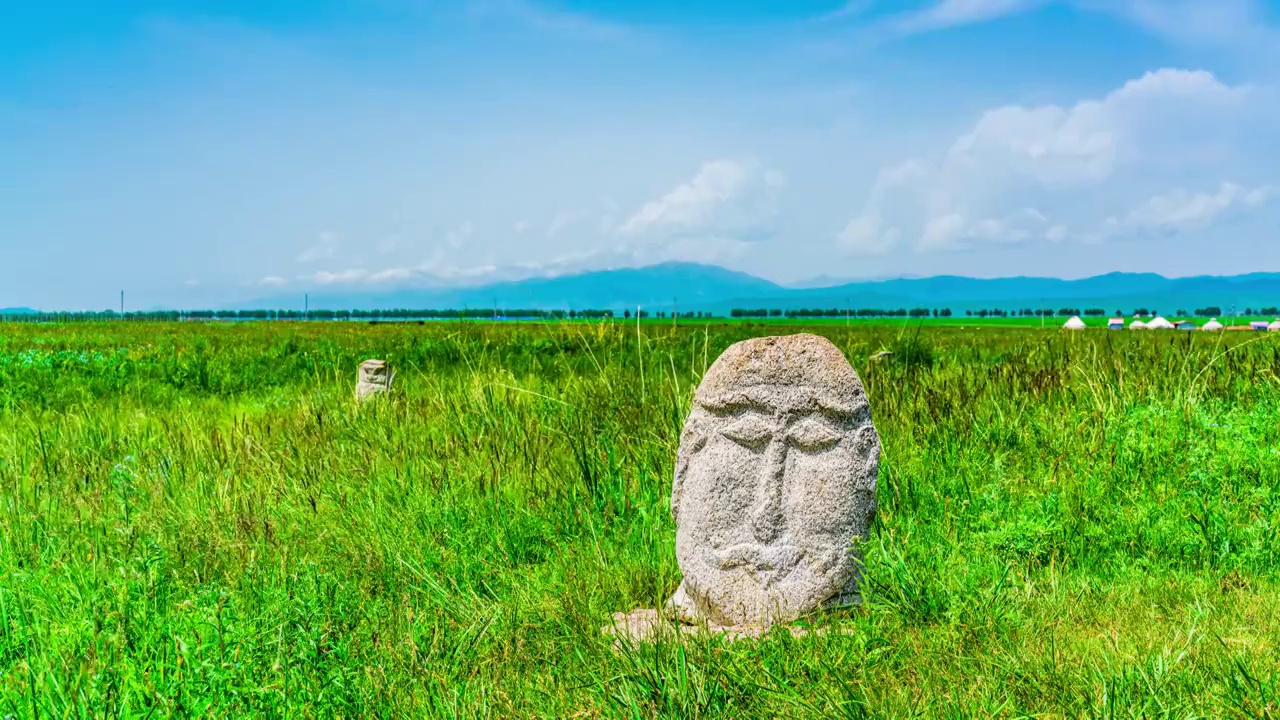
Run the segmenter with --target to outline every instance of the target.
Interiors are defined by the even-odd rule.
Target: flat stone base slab
[[[814,634],[826,634],[826,629],[813,630],[796,626],[774,626],[770,627],[742,626],[694,625],[681,623],[665,616],[658,609],[638,609],[627,613],[615,613],[612,617],[612,624],[602,629],[603,634],[614,636],[620,641],[629,641],[633,643],[653,643],[663,640],[674,640],[690,635],[709,634],[732,641],[745,640],[757,640],[775,628],[784,627],[795,639]]]

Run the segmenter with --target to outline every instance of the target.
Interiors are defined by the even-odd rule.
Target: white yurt
[[[1068,330],[1082,330],[1086,328],[1085,324],[1078,316],[1074,316],[1067,320],[1063,327]]]
[[[1161,330],[1174,329],[1174,325],[1161,316],[1158,316],[1146,324],[1149,329]]]
[[[1149,329],[1147,324],[1141,320],[1134,320],[1129,326],[1128,330],[1145,330]]]
[[[1223,329],[1223,325],[1218,322],[1216,318],[1211,318],[1211,320],[1204,325],[1201,329],[1203,331],[1219,331]]]
[[[1268,331],[1280,331],[1280,317],[1272,323],[1268,326]]]

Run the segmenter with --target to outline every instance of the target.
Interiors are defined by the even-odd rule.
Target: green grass
[[[1041,329],[1054,331],[1061,330],[1067,317],[985,317],[969,317],[961,313],[952,317],[932,318],[879,317],[875,318],[839,317],[805,318],[685,318],[677,319],[648,317],[641,320],[640,324],[661,327],[689,327],[737,325],[769,327],[777,326],[800,327],[818,326],[823,327],[854,327],[887,326],[897,328],[934,328],[949,327],[973,329],[1008,328]],[[609,320],[589,319],[571,320],[541,320],[519,321],[523,323],[556,324],[594,324],[607,323],[636,324],[636,319],[618,319]],[[1276,318],[1271,316],[1218,318],[1223,325],[1247,327],[1251,321],[1273,322]],[[1107,329],[1110,316],[1081,318],[1087,327],[1093,329]],[[1167,319],[1173,322],[1188,318],[1199,327],[1208,322],[1209,318],[1168,315]],[[1135,318],[1127,315],[1124,319],[1126,329]],[[436,321],[456,324],[458,321]]]
[[[309,717],[1266,717],[1280,713],[1280,338],[1262,334],[1046,332],[1029,329],[806,325],[834,340],[863,376],[884,446],[877,521],[865,543],[867,603],[853,612],[816,619],[845,631],[793,640],[785,631],[736,645],[708,639],[615,652],[599,631],[612,613],[660,604],[679,583],[667,504],[678,434],[699,376],[725,346],[752,334],[789,331],[781,325],[614,324],[378,326],[331,324],[0,326],[0,713],[17,718],[122,716]],[[351,399],[356,365],[367,356],[389,359],[398,369],[396,398],[358,409]]]
[[[1068,318],[1059,316],[1042,318],[1034,317],[971,317],[960,314],[944,318],[851,318],[835,317],[813,318],[753,318],[731,319],[720,318],[679,320],[679,324],[696,323],[722,324],[727,323],[800,326],[814,325],[831,326],[851,326],[884,325],[900,327],[961,327],[974,329],[989,328],[1030,328],[1050,330],[1061,330]],[[1276,319],[1270,316],[1240,317],[1218,319],[1223,325],[1248,326],[1251,321],[1264,321],[1269,323]],[[1107,329],[1110,316],[1080,318],[1088,328]],[[1204,325],[1210,318],[1170,315],[1166,318],[1173,322],[1183,319],[1189,319],[1198,326]],[[641,322],[672,325],[672,320],[647,318]],[[1127,315],[1124,319],[1126,329],[1135,318]]]

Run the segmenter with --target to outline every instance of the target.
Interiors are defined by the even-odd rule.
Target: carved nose
[[[763,543],[772,543],[781,533],[785,522],[782,511],[782,491],[786,457],[786,445],[783,439],[779,437],[771,441],[767,449],[756,488],[756,495],[751,512],[751,518],[754,536],[757,541]]]

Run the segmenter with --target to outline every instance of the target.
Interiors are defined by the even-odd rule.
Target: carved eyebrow
[[[720,402],[713,405],[704,403],[703,407],[714,415],[722,417],[738,416],[748,414],[770,415],[772,413],[771,409],[759,404],[754,403],[736,402]]]
[[[740,414],[748,412],[771,413],[773,409],[755,397],[753,393],[739,391],[713,397],[701,399],[698,404],[711,412],[719,415],[732,414]]]
[[[820,412],[833,419],[846,421],[859,419],[868,407],[868,403],[862,402],[851,404],[822,393],[817,393],[814,399]]]
[[[749,412],[772,413],[774,408],[759,398],[760,393],[749,387],[698,400],[698,404],[709,411],[719,415]],[[854,421],[864,418],[870,405],[865,401],[851,404],[829,393],[818,390],[810,396],[809,402],[817,406],[817,410],[834,420],[843,421]]]
[[[839,422],[856,422],[864,417],[869,406],[865,400],[858,402],[849,402],[843,397],[836,393],[821,388],[812,390],[791,407],[792,413],[806,414],[819,413],[828,419]]]

